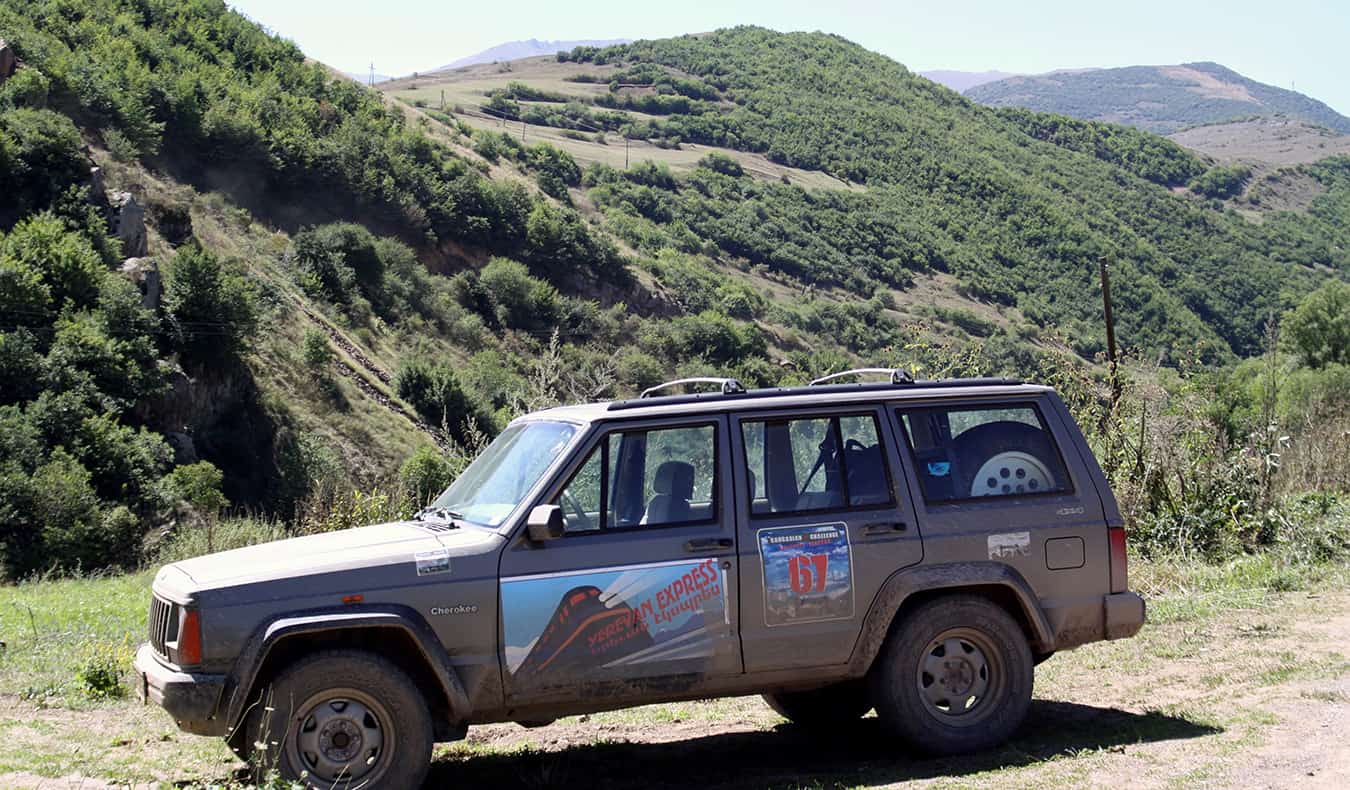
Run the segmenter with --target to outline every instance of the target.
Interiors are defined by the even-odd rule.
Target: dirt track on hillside
[[[1025,727],[1004,749],[971,758],[921,760],[894,745],[871,717],[832,737],[814,737],[786,724],[755,697],[660,706],[571,718],[536,730],[508,724],[472,728],[466,742],[439,747],[428,786],[585,788],[606,787],[960,786],[1249,787],[1350,788],[1350,614],[1350,593],[1289,594],[1258,608],[1232,607],[1213,619],[1150,626],[1136,639],[1090,646],[1055,657],[1038,669],[1036,700]],[[190,781],[229,781],[236,765],[220,745],[176,733],[161,712],[128,703],[86,711],[42,709],[7,693],[0,700],[1,735],[10,759],[25,751],[33,756],[33,771],[0,773],[0,787],[87,788]]]

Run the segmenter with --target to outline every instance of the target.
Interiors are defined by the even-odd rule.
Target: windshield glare
[[[527,422],[509,426],[437,499],[433,505],[452,511],[465,521],[489,527],[497,527],[518,505],[577,432],[577,426],[555,422]]]

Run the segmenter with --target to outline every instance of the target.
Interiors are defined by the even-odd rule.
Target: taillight
[[[202,657],[202,649],[201,632],[199,611],[194,608],[182,607],[180,611],[180,618],[176,643],[173,652],[173,659],[181,666],[193,666],[201,663]]]
[[[1120,593],[1128,590],[1128,564],[1126,546],[1126,530],[1122,527],[1112,527],[1108,529],[1110,553],[1110,580],[1112,593]]]

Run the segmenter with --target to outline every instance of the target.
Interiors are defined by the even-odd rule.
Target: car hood
[[[197,590],[275,580],[401,563],[416,563],[418,554],[432,558],[462,556],[480,553],[501,539],[493,533],[472,528],[433,530],[417,522],[393,522],[384,524],[297,537],[198,557],[169,565],[159,575],[168,576],[173,570],[187,576]]]

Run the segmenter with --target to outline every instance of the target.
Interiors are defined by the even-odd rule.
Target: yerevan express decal
[[[502,589],[506,663],[515,686],[541,685],[549,676],[567,680],[633,677],[659,674],[708,671],[722,648],[729,647],[730,624],[726,606],[725,579],[715,559],[503,580]]]

